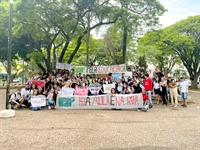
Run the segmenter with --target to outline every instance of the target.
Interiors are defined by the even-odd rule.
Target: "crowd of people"
[[[56,103],[57,95],[62,93],[62,87],[70,88],[83,87],[99,83],[102,87],[98,93],[94,93],[99,95],[106,94],[103,88],[103,84],[115,84],[115,88],[111,89],[111,94],[131,94],[142,93],[143,97],[144,105],[144,109],[147,111],[154,106],[154,104],[158,104],[162,102],[162,105],[167,105],[170,103],[170,107],[178,107],[178,94],[180,94],[184,102],[183,107],[187,107],[188,87],[188,82],[182,77],[179,79],[173,79],[169,76],[165,75],[157,69],[153,72],[151,69],[146,72],[136,71],[133,72],[132,76],[125,77],[123,72],[118,79],[114,78],[110,72],[108,75],[104,75],[94,74],[90,75],[80,74],[81,73],[76,74],[72,71],[64,70],[58,71],[56,70],[52,72],[46,72],[42,75],[36,75],[31,79],[27,83],[23,89],[19,89],[14,93],[10,95],[10,104],[13,109],[16,105],[18,109],[22,109],[22,104],[27,106],[34,110],[40,110],[42,107],[31,107],[31,97],[41,95],[46,97],[47,103],[49,109],[56,109]],[[154,95],[156,102],[154,103],[152,101],[152,95]],[[88,96],[94,95],[88,89]],[[141,111],[142,107],[137,110]]]

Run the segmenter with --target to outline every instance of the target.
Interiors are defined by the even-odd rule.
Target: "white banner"
[[[31,106],[33,107],[37,107],[46,106],[46,97],[42,95],[43,96],[35,96],[31,97]]]
[[[132,77],[132,72],[125,72],[124,75],[125,80],[127,81],[129,76],[131,79]]]
[[[73,65],[69,64],[60,63],[56,63],[56,69],[60,69],[64,70],[62,69],[71,70],[73,67]]]
[[[58,95],[57,98],[56,108],[59,109],[94,109],[99,108],[97,109],[103,108],[101,109],[108,108],[141,108],[143,107],[143,103],[142,94],[126,94],[128,95],[118,94],[113,95],[109,94],[105,94],[107,95],[86,96],[70,96]]]
[[[107,94],[111,93],[111,89],[114,88],[115,88],[115,84],[103,84],[103,87],[104,93],[108,93]]]
[[[62,87],[62,88],[61,92],[62,90],[62,95],[67,95],[71,96],[75,94],[74,93],[75,89],[74,88]]]

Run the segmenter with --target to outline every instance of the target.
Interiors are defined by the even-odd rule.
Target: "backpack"
[[[13,94],[14,94],[16,98],[16,94],[17,93],[13,93],[9,95],[9,101],[11,97]],[[20,95],[21,95],[21,94],[20,93]]]

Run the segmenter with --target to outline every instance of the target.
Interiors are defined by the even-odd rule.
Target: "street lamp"
[[[8,32],[8,44],[7,59],[7,82],[6,97],[6,109],[8,109],[9,101],[10,90],[11,76],[11,57],[12,41],[12,21],[13,5],[13,0],[10,0],[10,10],[9,17]]]

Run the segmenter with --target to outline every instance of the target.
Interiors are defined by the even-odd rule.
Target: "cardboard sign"
[[[124,75],[125,80],[127,81],[129,76],[130,77],[132,78],[132,72],[125,72]]]
[[[143,102],[142,95],[141,93],[139,94],[117,94],[113,95],[109,94],[105,95],[85,96],[74,96],[68,97],[60,95],[57,96],[57,100],[56,107],[58,109],[98,109],[103,108],[101,109],[110,108],[142,108],[143,106]]]
[[[62,87],[62,91],[61,89],[62,93],[62,95],[70,95],[70,96],[74,95],[75,88],[74,90],[74,88]]]
[[[46,106],[46,97],[42,95],[40,96],[35,96],[31,97],[31,106],[33,107],[37,107]]]
[[[98,83],[94,84],[90,84],[89,86],[89,89],[92,94],[98,94],[102,86]]]
[[[118,81],[121,79],[121,74],[112,74],[113,78],[117,79],[115,80]]]
[[[56,69],[60,69],[64,70],[62,69],[71,70],[73,67],[73,65],[69,64],[60,63],[56,63]]]
[[[111,89],[114,88],[115,88],[115,84],[103,84],[103,87],[104,93],[111,93]]]
[[[88,86],[84,86],[82,87],[76,87],[75,90],[75,94],[73,95],[82,96],[87,96],[88,94]]]

